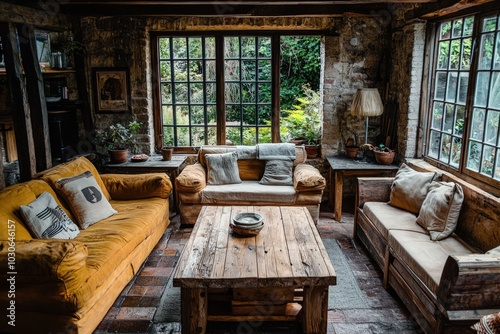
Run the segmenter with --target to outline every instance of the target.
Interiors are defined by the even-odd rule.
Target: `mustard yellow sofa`
[[[194,224],[202,207],[206,205],[259,205],[302,206],[308,209],[314,221],[318,222],[321,199],[327,182],[316,167],[306,164],[307,156],[304,146],[295,146],[295,158],[293,162],[292,179],[291,185],[268,185],[259,183],[263,176],[266,168],[266,160],[261,160],[255,157],[256,146],[214,146],[206,145],[199,149],[196,163],[185,167],[175,181],[181,221],[184,224]],[[242,183],[215,185],[208,184],[207,159],[207,154],[222,154],[235,152],[238,156],[237,162],[239,175]]]
[[[2,265],[0,292],[1,308],[11,316],[0,321],[0,333],[92,333],[98,325],[121,292],[137,272],[160,238],[169,224],[169,205],[168,198],[172,187],[169,178],[163,174],[149,174],[127,175],[109,174],[99,175],[92,163],[84,157],[52,168],[40,174],[33,180],[8,187],[0,192],[0,261]],[[90,170],[104,194],[117,213],[82,230],[76,238],[70,240],[56,239],[34,239],[26,227],[19,212],[20,205],[28,205],[44,192],[49,192],[69,217],[75,221],[67,203],[54,190],[54,182],[61,178],[77,175]]]

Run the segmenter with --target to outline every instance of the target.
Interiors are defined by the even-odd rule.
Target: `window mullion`
[[[225,145],[226,141],[226,126],[225,121],[226,117],[225,108],[225,79],[224,62],[225,62],[224,55],[224,37],[221,35],[216,35],[215,39],[216,51],[216,97],[217,129],[217,145]]]

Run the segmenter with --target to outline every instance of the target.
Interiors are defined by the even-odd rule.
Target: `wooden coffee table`
[[[304,333],[326,333],[327,325],[328,287],[336,284],[336,274],[313,221],[307,209],[302,207],[230,206],[207,206],[202,208],[191,235],[179,260],[173,279],[174,286],[181,287],[182,333],[205,333],[207,321],[247,321],[249,325],[263,321],[284,321],[301,320]],[[256,212],[264,218],[265,226],[256,237],[239,237],[231,231],[229,224],[233,216],[242,212]]]

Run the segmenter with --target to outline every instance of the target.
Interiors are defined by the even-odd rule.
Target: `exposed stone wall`
[[[392,48],[392,73],[390,83],[389,98],[398,103],[397,141],[397,145],[396,149],[399,159],[408,158],[413,158],[417,156],[417,147],[419,132],[419,112],[421,101],[421,96],[424,56],[425,40],[425,23],[421,22],[416,22],[406,25],[399,29],[395,30],[392,36],[393,47]]]

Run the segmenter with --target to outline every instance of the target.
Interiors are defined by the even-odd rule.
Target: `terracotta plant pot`
[[[318,145],[305,145],[305,149],[307,154],[307,158],[309,159],[313,159],[318,157],[320,154],[320,146]]]
[[[345,148],[346,156],[349,158],[356,158],[359,150],[359,146],[346,146]]]
[[[395,151],[389,149],[388,151],[384,151],[376,150],[374,152],[376,161],[380,164],[390,164],[394,161],[395,155]]]
[[[115,164],[123,163],[127,161],[128,157],[128,152],[130,152],[126,149],[124,150],[108,150],[108,153],[110,157],[110,163]]]
[[[167,147],[162,147],[161,149],[161,153],[164,161],[168,161],[171,160],[173,152],[173,148]]]
[[[306,140],[300,139],[292,139],[294,140],[290,140],[289,142],[295,144],[297,146],[303,145],[305,141]]]

